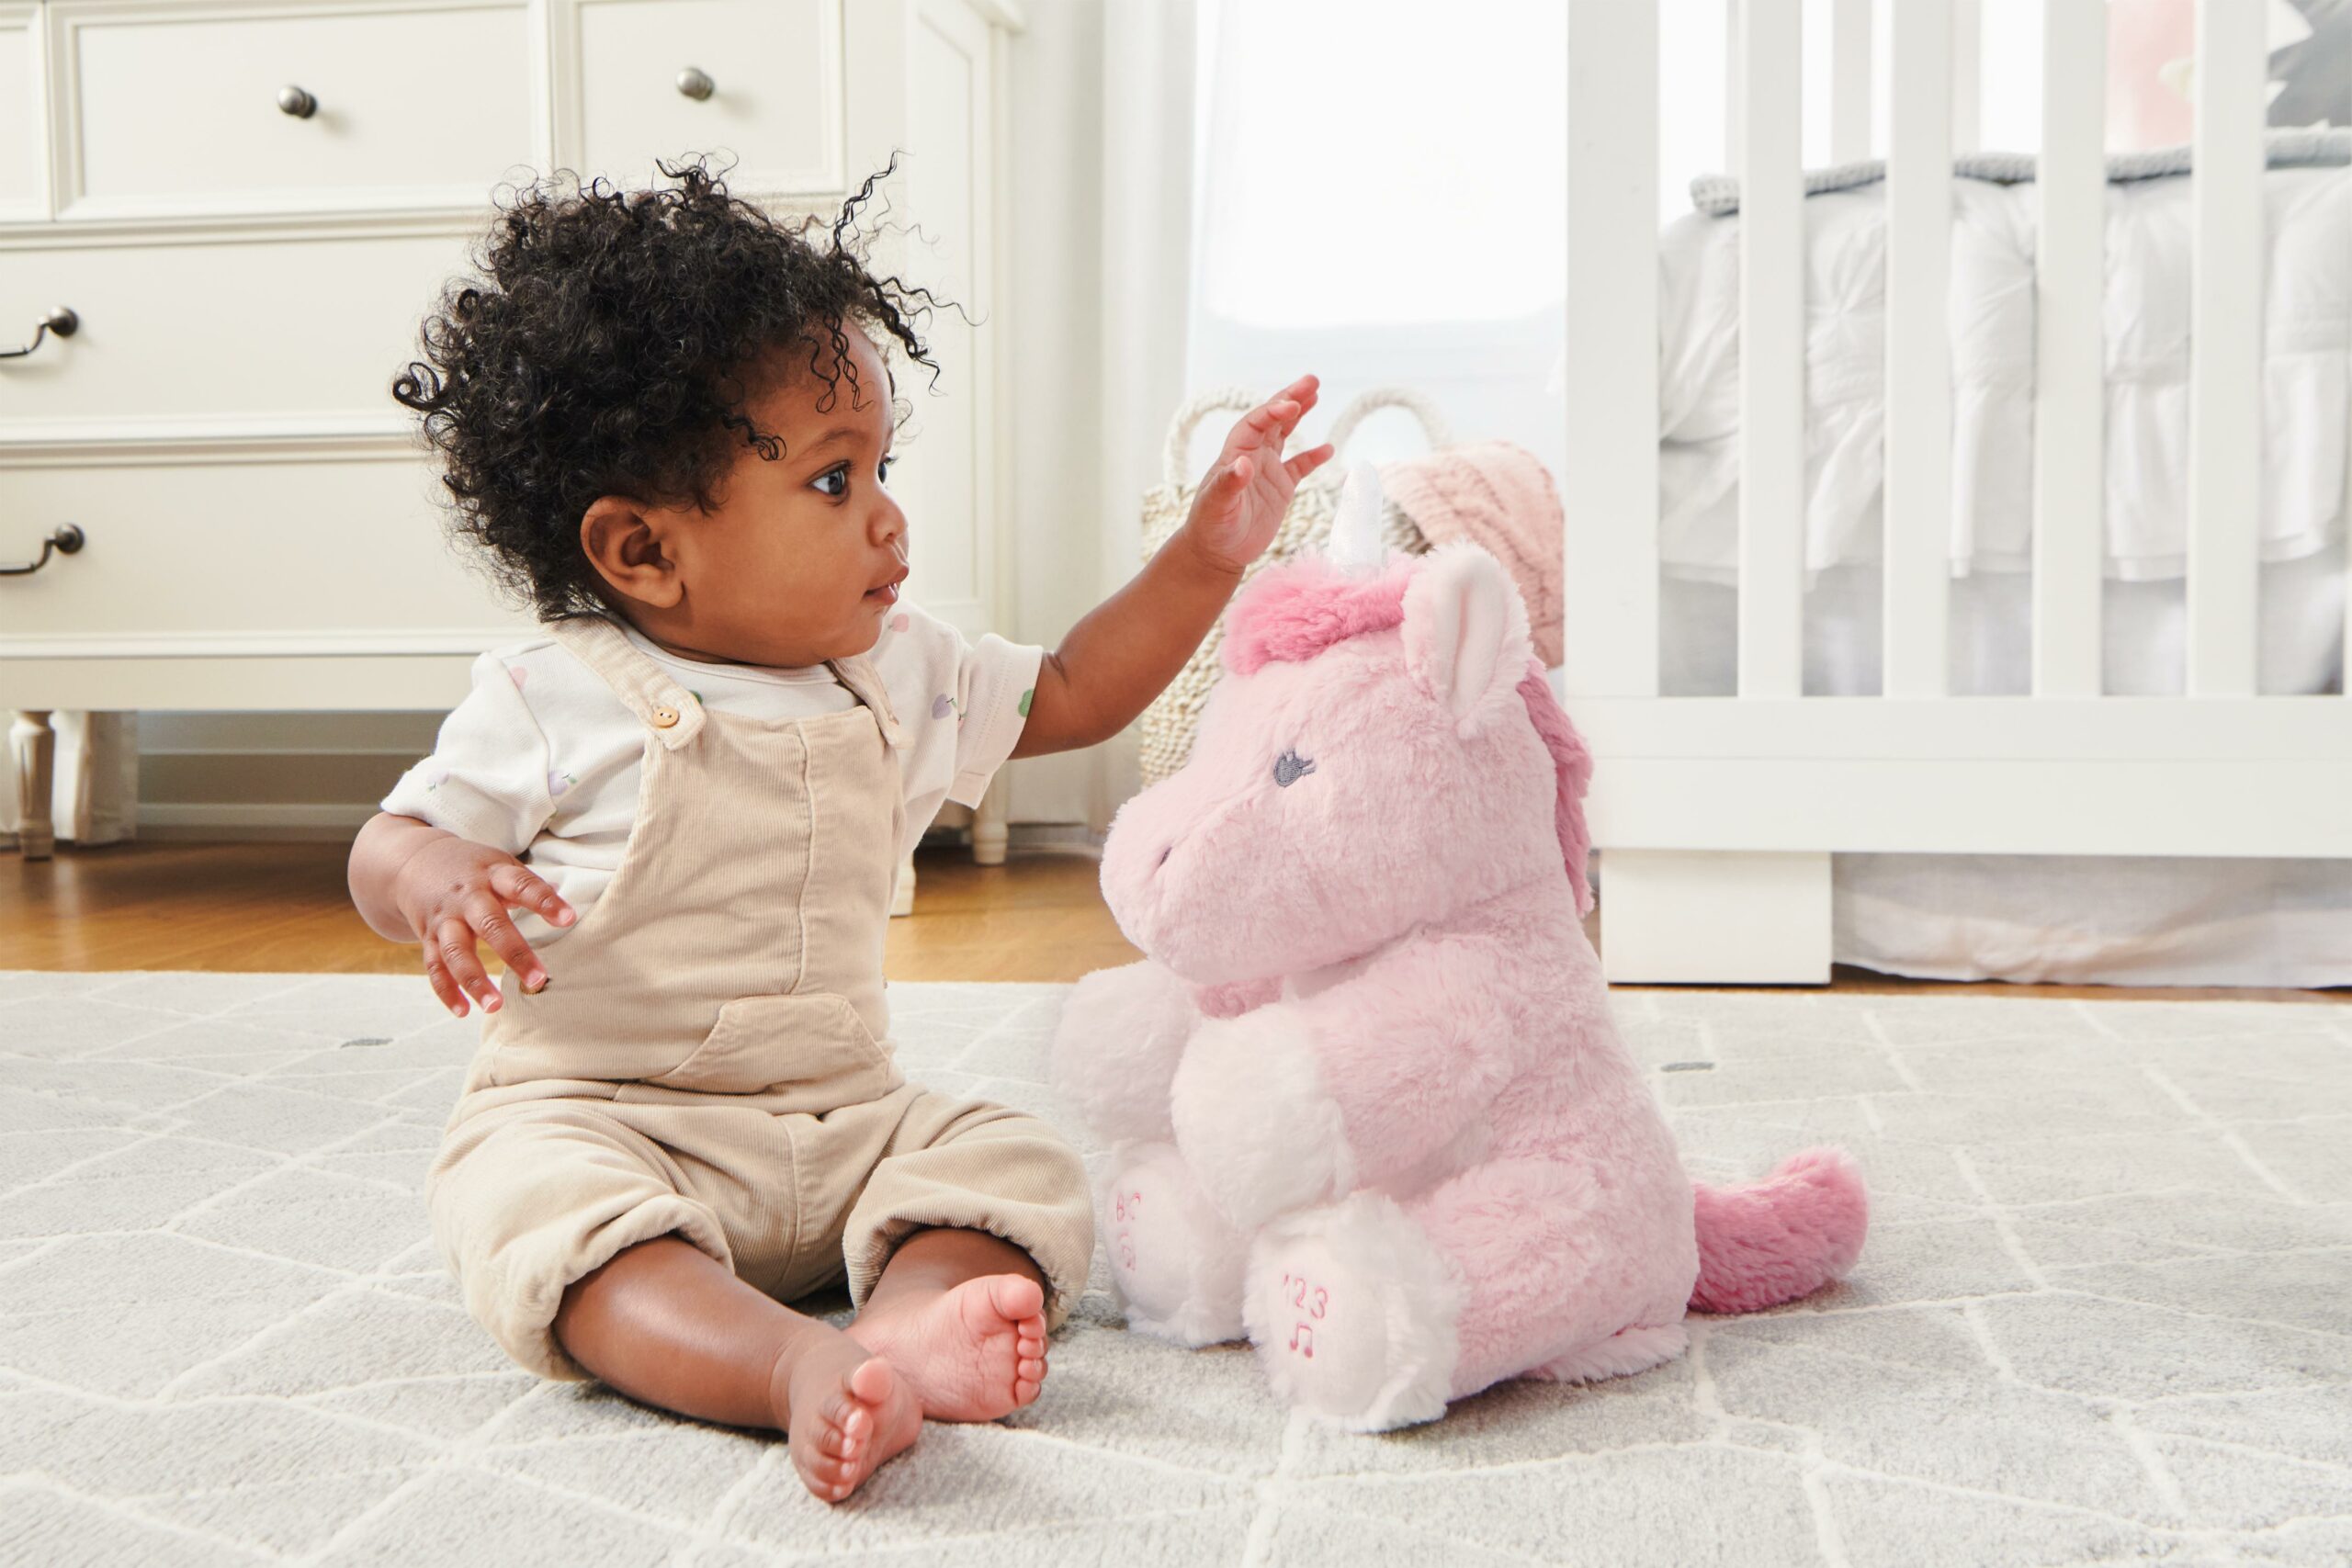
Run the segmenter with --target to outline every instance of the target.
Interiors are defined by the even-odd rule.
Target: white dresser
[[[416,323],[489,215],[492,187],[558,166],[643,185],[655,156],[720,151],[737,159],[729,186],[777,212],[828,210],[897,149],[908,154],[889,189],[893,227],[921,223],[921,238],[886,237],[877,259],[965,306],[930,320],[941,395],[911,388],[913,452],[901,479],[924,605],[973,635],[1000,626],[1004,607],[994,332],[1004,35],[1022,22],[1010,0],[0,0],[0,710],[14,711],[23,849],[46,854],[50,712],[62,709],[437,710],[460,698],[472,656],[524,627],[445,541],[434,473],[388,386],[413,353]],[[975,829],[983,857],[1001,852],[1001,811]]]

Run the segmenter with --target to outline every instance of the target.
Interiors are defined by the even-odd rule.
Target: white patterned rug
[[[1741,1176],[1814,1139],[1850,1147],[1873,1182],[1877,1221],[1860,1269],[1846,1286],[1774,1314],[1699,1321],[1691,1355],[1650,1373],[1591,1389],[1507,1386],[1409,1434],[1351,1438],[1289,1420],[1268,1401],[1246,1351],[1186,1352],[1125,1334],[1098,1288],[1060,1338],[1040,1404],[995,1427],[933,1427],[846,1507],[825,1510],[792,1482],[780,1442],[656,1414],[594,1386],[544,1384],[512,1368],[459,1309],[429,1243],[420,1182],[473,1037],[407,978],[0,973],[0,1563],[412,1563],[743,1565],[786,1562],[1222,1563],[2017,1564],[2352,1562],[2352,1007],[1753,993],[1630,992],[1619,1010],[1673,1116],[1694,1175]],[[1038,1082],[1062,987],[1036,986],[894,986],[903,1061],[920,1077],[1067,1118]]]

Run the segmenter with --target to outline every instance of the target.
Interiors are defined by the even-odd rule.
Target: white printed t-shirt
[[[583,918],[619,867],[635,817],[647,731],[605,681],[550,636],[541,636],[481,655],[472,670],[472,690],[441,725],[434,752],[406,772],[379,807],[515,855],[550,884]],[[1044,650],[986,634],[973,645],[957,630],[902,599],[888,616],[870,658],[901,726],[900,768],[906,800],[906,851],[911,849],[944,800],[975,806],[1022,734]],[[615,618],[630,643],[708,708],[773,722],[847,710],[857,701],[830,671],[709,663],[677,658]],[[532,945],[559,941],[565,932],[526,908],[515,908],[514,923]]]

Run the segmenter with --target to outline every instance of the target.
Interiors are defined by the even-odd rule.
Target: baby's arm
[[[520,691],[525,671],[511,670],[499,653],[485,653],[474,663],[469,694],[443,721],[433,754],[404,773],[353,844],[347,874],[354,903],[372,929],[393,941],[422,942],[425,973],[445,1007],[463,1018],[469,997],[486,1011],[496,1011],[502,1001],[477,955],[476,940],[487,941],[531,992],[547,984],[545,966],[506,918],[507,907],[528,907],[560,926],[578,918],[553,889],[514,858],[547,825],[554,807],[546,784],[554,765],[548,742]]]
[[[1039,668],[1034,699],[1012,757],[1033,756],[1090,746],[1118,733],[1164,689],[1197,649],[1238,584],[1242,571],[1267,548],[1287,509],[1297,483],[1331,456],[1327,445],[1283,460],[1283,446],[1317,398],[1317,379],[1304,377],[1235,424],[1185,523],[1131,581],[1077,623]]]
[[[371,928],[390,940],[422,943],[425,972],[436,995],[457,1017],[466,1016],[469,996],[487,1012],[498,1010],[502,998],[481,964],[475,941],[486,941],[530,992],[543,988],[548,979],[544,965],[505,913],[508,907],[528,907],[555,925],[570,925],[577,915],[550,886],[505,852],[468,840],[409,817],[379,812],[360,831],[349,858],[348,879],[354,903]]]

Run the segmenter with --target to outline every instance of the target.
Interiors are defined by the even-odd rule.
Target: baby
[[[931,299],[861,264],[856,195],[829,231],[779,225],[690,164],[648,192],[540,184],[500,212],[481,258],[482,276],[455,282],[423,328],[424,355],[394,385],[441,455],[459,527],[543,621],[542,634],[479,659],[470,692],[353,846],[351,894],[379,933],[422,943],[425,976],[454,1014],[481,1009],[483,1034],[427,1181],[434,1234],[470,1312],[519,1364],[552,1379],[598,1378],[633,1397],[702,1419],[783,1429],[807,1488],[838,1502],[918,1437],[922,1420],[990,1421],[1035,1401],[1046,1373],[1046,1335],[1086,1283],[1093,1230],[1080,1160],[1035,1118],[910,1085],[892,1064],[881,964],[896,869],[943,799],[974,804],[1004,760],[1093,745],[1125,727],[1191,655],[1327,447],[1282,456],[1317,385],[1305,377],[1235,425],[1184,525],[1130,583],[1075,625],[1055,653],[984,636],[976,646],[903,599],[909,522],[887,488],[897,418],[891,355],[935,368],[916,329]],[[780,1304],[844,1277],[858,1315],[842,1331]],[[506,964],[494,985],[476,942]]]

